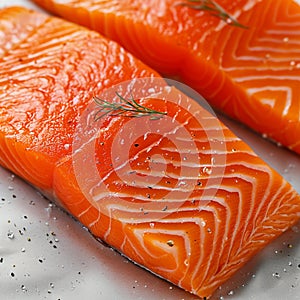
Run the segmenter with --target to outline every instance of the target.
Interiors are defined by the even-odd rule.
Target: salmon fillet
[[[157,275],[200,297],[208,297],[261,249],[295,223],[300,218],[300,197],[290,184],[264,162],[242,141],[209,112],[174,87],[169,86],[153,71],[117,45],[96,33],[68,22],[23,8],[13,7],[0,10],[0,162],[2,166],[16,173],[57,203],[89,229],[94,237],[105,242],[136,263]],[[95,95],[107,105],[119,103],[120,97],[136,100],[126,102],[140,109],[155,112],[143,115],[134,111],[127,110],[125,114],[112,113],[97,119],[104,111],[92,100]],[[115,95],[117,87],[121,87],[122,95]]]
[[[214,1],[223,7],[242,24],[248,27],[247,29],[229,25],[207,12],[180,5],[192,2],[184,0],[152,0],[148,1],[138,0],[113,1],[93,0],[68,0],[64,1],[52,0],[34,0],[34,2],[54,13],[95,30],[118,42],[136,56],[162,74],[178,78],[201,93],[215,108],[238,120],[280,144],[282,144],[300,154],[300,30],[300,6],[293,0],[220,0]],[[198,5],[196,0],[193,5]]]

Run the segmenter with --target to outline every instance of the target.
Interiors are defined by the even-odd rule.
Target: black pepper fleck
[[[162,211],[166,211],[168,208],[168,206],[165,206],[162,210]]]
[[[170,241],[167,241],[168,246],[173,247],[174,245],[174,244],[173,240],[168,240]]]
[[[134,146],[137,147],[140,145],[137,143],[135,143]]]
[[[4,260],[2,256],[0,259],[0,263],[3,263]]]
[[[15,275],[12,271],[10,275],[12,276],[10,277],[12,277],[16,276]]]

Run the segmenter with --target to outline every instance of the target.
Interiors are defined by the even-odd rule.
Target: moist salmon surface
[[[250,148],[209,112],[204,109],[174,87],[166,90],[162,97],[155,96],[137,100],[140,104],[166,114],[157,120],[150,120],[146,117],[134,119],[135,128],[130,117],[109,115],[98,123],[92,121],[92,125],[99,126],[99,133],[93,141],[87,131],[77,133],[85,113],[88,119],[94,114],[89,109],[93,96],[100,95],[107,89],[127,80],[141,78],[159,79],[159,75],[115,43],[87,29],[47,15],[18,7],[0,9],[0,131],[0,163],[33,185],[57,203],[89,229],[93,236],[104,241],[133,261],[157,275],[200,297],[210,297],[214,291],[265,246],[295,223],[300,218],[300,197],[292,186],[255,154]],[[135,138],[125,153],[123,144],[145,124],[155,129]],[[88,160],[85,152],[90,143],[94,143],[92,158]],[[167,101],[171,96],[181,100],[177,102]],[[121,130],[125,135],[120,137]]]
[[[179,78],[202,94],[215,108],[240,121],[278,143],[282,144],[300,154],[300,56],[300,35],[299,31],[300,17],[300,5],[292,0],[221,0],[215,1],[248,29],[232,26],[205,11],[196,10],[180,4],[191,4],[190,1],[156,0],[145,1],[141,0],[110,1],[96,0],[68,0],[64,1],[52,0],[33,0],[39,5],[60,16],[98,31],[119,43],[136,56],[162,74]],[[201,1],[192,3],[200,6]]]

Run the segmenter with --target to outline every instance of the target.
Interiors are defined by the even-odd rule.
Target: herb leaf
[[[154,110],[150,108],[143,106],[136,102],[136,101],[131,94],[131,98],[127,99],[125,98],[117,92],[116,93],[117,97],[119,98],[120,102],[110,102],[102,99],[98,97],[94,97],[95,102],[100,109],[96,112],[94,117],[95,121],[96,121],[108,115],[111,116],[119,116],[121,115],[127,117],[132,117],[130,118],[137,117],[150,116],[150,120],[159,120],[162,116],[167,114],[166,112],[162,112]]]
[[[209,12],[212,16],[219,18],[227,23],[228,25],[235,26],[245,29],[248,29],[248,27],[240,23],[232,16],[220,5],[213,0],[185,0],[187,1],[180,4],[180,5],[189,7],[190,8],[197,10],[205,11]]]

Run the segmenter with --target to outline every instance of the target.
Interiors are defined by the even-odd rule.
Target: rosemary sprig
[[[244,29],[248,29],[248,27],[240,23],[232,16],[220,5],[214,1],[212,0],[186,0],[186,2],[180,4],[196,10],[200,10],[209,12],[212,16],[219,18],[224,21],[229,25],[236,26]]]
[[[100,108],[96,113],[94,117],[96,121],[108,115],[111,116],[119,116],[121,115],[127,117],[132,117],[130,118],[137,117],[150,116],[150,120],[157,120],[168,113],[164,112],[160,112],[147,107],[143,106],[136,102],[132,95],[130,99],[125,98],[117,92],[115,93],[120,100],[120,102],[110,102],[102,99],[98,97],[94,97],[94,100]]]

